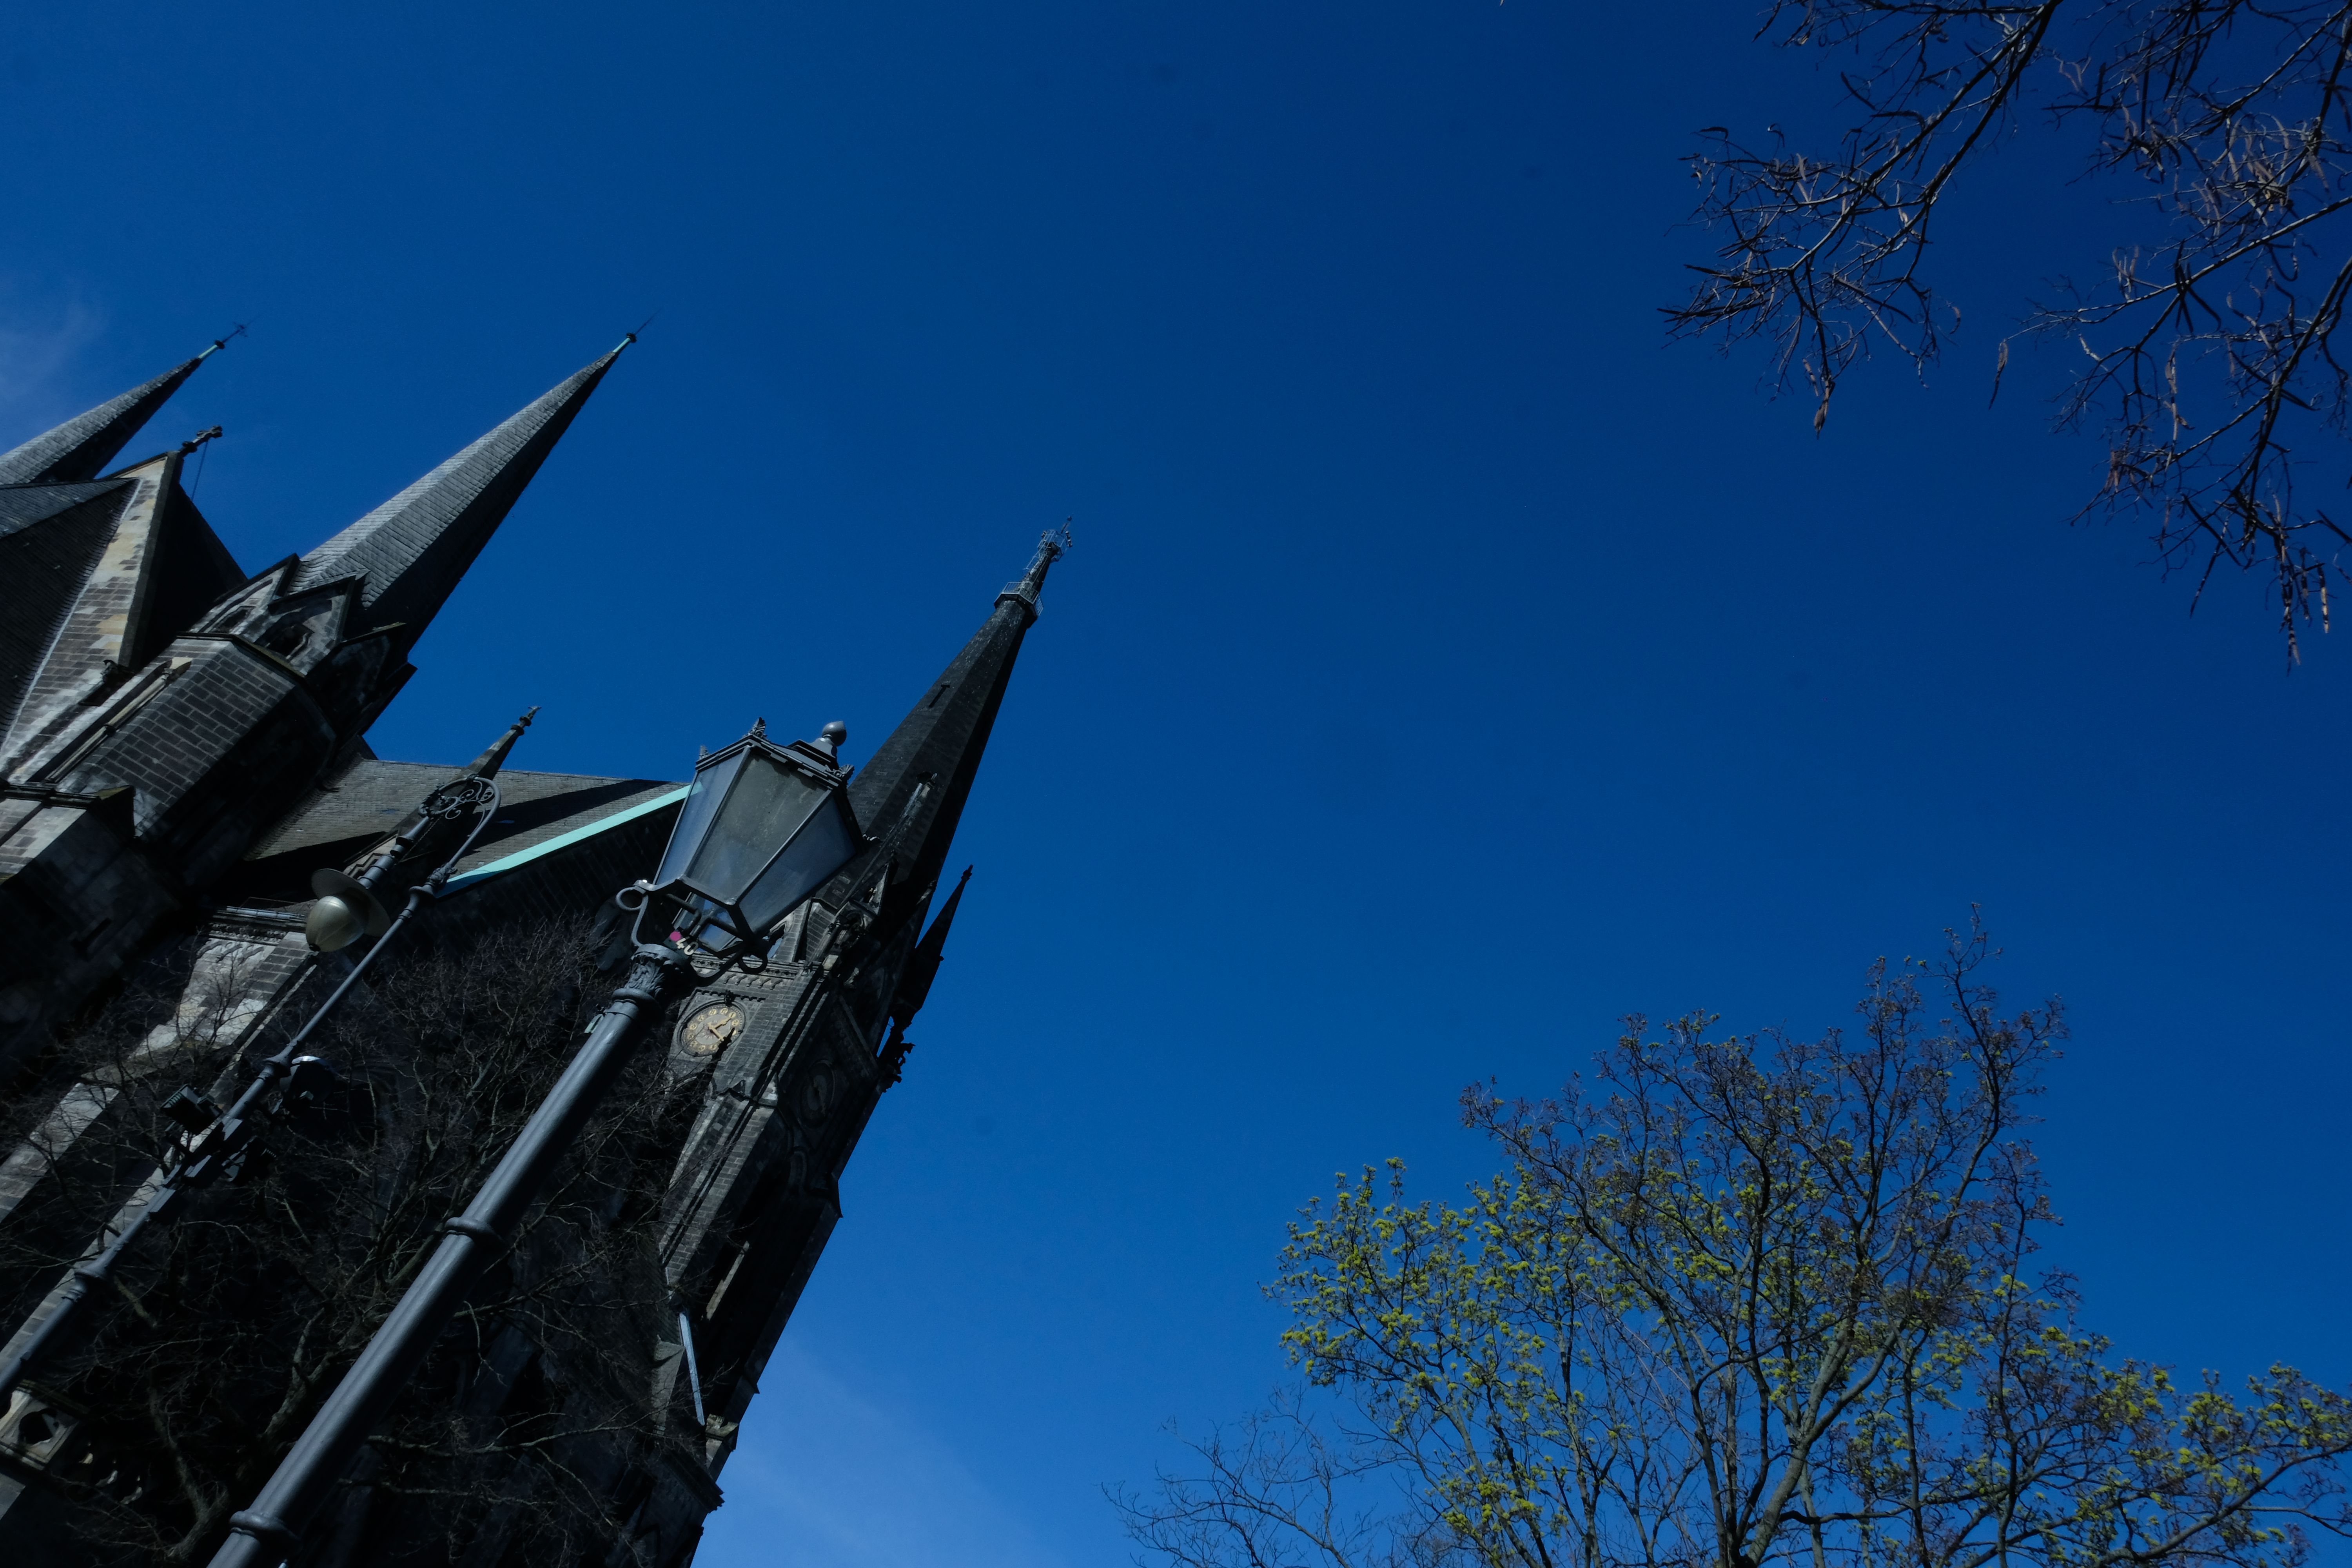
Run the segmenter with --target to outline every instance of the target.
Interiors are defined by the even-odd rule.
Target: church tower
[[[200,356],[0,458],[0,474],[26,476],[0,489],[0,547],[12,557],[0,613],[13,641],[0,651],[0,1078],[17,1068],[54,1026],[122,969],[160,928],[184,913],[358,739],[413,672],[405,656],[621,351],[616,347],[318,549],[246,579],[180,483],[184,447],[95,477],[205,357]]]
[[[928,932],[924,930],[950,848],[1048,573],[1065,544],[1047,533],[1022,578],[1005,586],[985,621],[856,776],[850,791],[858,819],[878,843],[791,918],[765,970],[694,993],[684,1005],[672,1049],[676,1070],[709,1072],[703,1108],[686,1139],[664,1203],[660,1242],[665,1277],[684,1304],[706,1396],[707,1460],[714,1475],[724,1461],[764,1368],[840,1215],[837,1183],[880,1096],[898,1077],[908,1026],[925,1001],[961,890],[961,881]]]
[[[0,1151],[0,1363],[41,1345],[0,1413],[0,1561],[37,1568],[167,1554],[203,1561],[386,1306],[336,1268],[429,1242],[464,1184],[420,1185],[425,1148],[459,1145],[488,1111],[436,1089],[446,1060],[488,1061],[489,1045],[419,1011],[411,991],[458,985],[481,953],[507,953],[506,991],[574,1005],[614,984],[614,891],[652,872],[687,791],[681,784],[518,770],[528,715],[468,765],[378,759],[362,737],[411,673],[411,650],[631,339],[309,552],[245,574],[179,484],[189,446],[107,470],[204,354],[0,457],[0,1106],[15,1115]],[[717,974],[670,1008],[645,1055],[639,1096],[580,1172],[607,1184],[529,1234],[435,1352],[394,1421],[441,1448],[371,1447],[291,1559],[308,1568],[571,1562],[672,1568],[689,1563],[760,1377],[841,1214],[838,1185],[861,1133],[901,1067],[964,889],[938,898],[954,836],[1061,539],[1052,534],[849,785],[868,846],[788,920],[761,965]],[[137,1218],[185,1145],[166,1113],[191,1096],[231,1094],[367,950],[317,953],[303,939],[314,871],[367,865],[436,787],[461,775],[494,781],[500,804],[412,931],[345,1005],[346,1091],[273,1107],[265,1155],[218,1184],[190,1191],[62,1338],[42,1332],[70,1294],[66,1267]],[[608,973],[563,979],[564,933],[583,931]],[[553,1010],[514,1083],[569,1047]],[[95,1066],[72,1042],[110,1031],[131,1047]],[[188,1394],[174,1407],[136,1379],[175,1376]],[[432,868],[401,862],[383,890],[401,895]]]

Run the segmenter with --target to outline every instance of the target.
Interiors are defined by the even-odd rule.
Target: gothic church
[[[489,1061],[477,1035],[525,989],[558,1011],[612,981],[614,891],[653,872],[686,791],[677,781],[592,777],[510,767],[529,716],[468,764],[381,760],[363,737],[413,671],[408,655],[625,348],[624,342],[312,551],[250,573],[235,561],[181,483],[193,444],[118,465],[139,432],[219,346],[0,456],[0,1362],[25,1349],[68,1290],[69,1270],[136,1214],[175,1154],[168,1094],[223,1091],[315,1007],[368,947],[317,952],[303,935],[315,871],[367,864],[429,794],[463,773],[495,781],[501,806],[420,918],[415,962],[393,950],[352,994],[347,1093],[293,1114],[245,1178],[206,1187],[88,1303],[72,1335],[33,1356],[0,1417],[0,1559],[14,1567],[205,1559],[339,1372],[326,1326],[340,1313],[362,1333],[405,1269],[437,1217],[417,1205],[465,1195],[446,1151],[494,1138],[497,1092],[449,1095],[449,1063]],[[365,1450],[290,1561],[337,1568],[584,1563],[674,1568],[689,1562],[759,1377],[838,1217],[837,1180],[906,1051],[905,1029],[928,992],[962,887],[938,898],[952,837],[1058,543],[1052,536],[849,785],[858,822],[898,824],[894,861],[845,870],[798,912],[758,973],[731,972],[671,1007],[626,1119],[597,1146],[604,1186],[549,1215],[465,1321],[445,1334],[391,1432]],[[559,1034],[524,1052],[514,1085],[567,1047]],[[387,893],[399,896],[432,868],[399,866]],[[551,978],[576,959],[583,985]]]

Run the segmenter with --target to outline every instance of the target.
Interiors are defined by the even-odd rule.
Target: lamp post
[[[399,833],[353,878],[335,869],[320,869],[312,879],[313,891],[321,895],[306,921],[305,936],[315,953],[340,951],[365,934],[378,939],[283,1047],[261,1063],[253,1079],[225,1111],[205,1097],[184,1087],[162,1107],[188,1133],[176,1156],[151,1182],[153,1190],[133,1216],[110,1237],[103,1232],[60,1283],[52,1309],[18,1351],[0,1365],[0,1409],[4,1409],[33,1363],[61,1339],[93,1287],[104,1283],[125,1253],[151,1225],[168,1216],[181,1190],[205,1185],[226,1169],[233,1173],[267,1121],[267,1099],[281,1082],[294,1093],[334,1078],[332,1068],[302,1049],[416,910],[439,889],[499,809],[500,793],[493,778],[466,775],[440,787],[426,797]],[[411,890],[399,916],[389,915],[376,894],[394,868],[422,842],[454,827],[470,815],[472,824],[441,865]]]
[[[381,1422],[477,1281],[511,1242],[513,1233],[604,1097],[677,973],[689,970],[707,978],[728,967],[760,968],[775,926],[867,846],[849,805],[836,749],[846,730],[827,724],[820,741],[779,746],[766,740],[763,721],[737,743],[701,760],[654,882],[639,882],[615,897],[635,918],[631,969],[568,1066],[463,1214],[445,1222],[445,1238],[248,1509],[232,1516],[232,1532],[212,1560],[212,1568],[273,1568],[283,1562],[357,1451]],[[668,941],[645,941],[647,914],[665,916]]]

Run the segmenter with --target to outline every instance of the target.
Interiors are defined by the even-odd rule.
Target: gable
[[[426,795],[461,773],[459,765],[398,763],[366,757],[355,761],[262,837],[232,877],[229,886],[239,898],[292,901],[309,899],[310,875],[322,867],[346,865],[391,835]],[[674,805],[686,786],[664,781],[606,778],[505,769],[497,773],[502,808],[461,864],[451,890],[494,878],[530,861]]]
[[[5,734],[67,616],[89,580],[114,533],[131,487],[121,480],[89,484],[0,489],[0,734]]]

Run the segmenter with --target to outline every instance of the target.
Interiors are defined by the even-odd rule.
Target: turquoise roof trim
[[[684,785],[479,868],[452,878],[442,889],[446,896],[518,868],[548,854],[685,799],[690,786]]]

